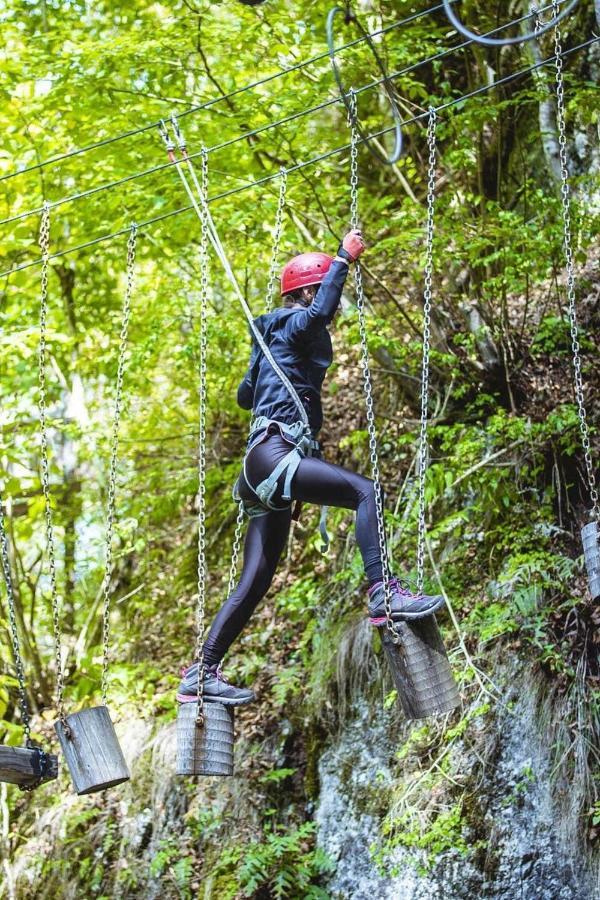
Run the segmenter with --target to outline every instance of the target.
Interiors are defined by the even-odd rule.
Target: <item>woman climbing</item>
[[[231,686],[220,673],[220,661],[239,635],[270,586],[289,534],[293,500],[356,510],[356,537],[368,581],[369,622],[378,628],[386,623],[382,565],[378,539],[374,481],[322,460],[317,439],[322,423],[321,388],[328,367],[332,364],[332,345],[328,329],[338,308],[349,267],[366,248],[361,233],[355,229],[346,234],[335,257],[316,252],[300,254],[287,263],[281,274],[282,307],[254,321],[277,364],[288,378],[305,408],[309,429],[299,419],[294,399],[254,339],[249,370],[238,388],[238,403],[243,409],[253,410],[254,418],[243,469],[236,487],[250,520],[244,548],[244,565],[238,585],[219,610],[204,644],[204,698],[231,705],[240,705],[255,699],[252,690]],[[395,621],[429,616],[444,604],[444,597],[414,594],[395,577],[390,583],[392,617]],[[181,702],[195,702],[197,695],[198,663],[184,671],[176,699]]]

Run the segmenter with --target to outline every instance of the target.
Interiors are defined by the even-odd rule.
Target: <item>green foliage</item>
[[[536,121],[544,86],[523,80],[443,111],[439,123],[430,422],[431,463],[427,474],[428,542],[440,576],[427,564],[427,587],[448,593],[475,663],[483,665],[509,644],[565,691],[573,688],[580,649],[562,626],[581,613],[581,564],[560,512],[579,510],[580,436],[570,387],[569,336],[560,276],[563,256],[560,198],[545,161]],[[261,684],[260,728],[243,773],[250,794],[269,803],[236,844],[224,827],[225,815],[210,800],[184,817],[181,834],[154,844],[152,860],[129,846],[109,806],[71,808],[47,858],[39,860],[41,900],[54,900],[65,887],[83,896],[143,896],[154,878],[168,899],[196,895],[195,877],[213,877],[215,897],[323,897],[328,865],[316,849],[302,790],[313,799],[318,792],[317,760],[345,698],[336,650],[364,611],[364,576],[347,511],[332,510],[333,548],[321,556],[307,506],[274,591],[230,656],[237,678]],[[194,215],[189,213],[163,219],[140,232],[119,456],[112,605],[111,706],[119,717],[130,711],[161,727],[174,716],[173,691],[193,649],[196,546],[199,231]],[[240,3],[99,3],[7,0],[0,13],[4,42],[1,175],[199,105],[323,50],[323,5],[305,2],[248,7]],[[99,700],[102,645],[100,617],[110,436],[125,263],[125,236],[50,261],[48,318],[50,463],[68,708],[79,709]],[[406,151],[396,168],[383,168],[360,149],[360,214],[370,247],[364,259],[369,339],[387,520],[396,568],[414,580],[417,521],[414,461],[418,435],[426,176],[423,123],[406,127]],[[10,535],[20,631],[33,705],[43,711],[33,734],[48,743],[54,703],[54,661],[37,415],[38,268],[12,273],[0,287],[2,493],[10,502]],[[240,193],[228,192],[346,143],[345,112],[337,104],[209,154],[212,213],[253,311],[263,312],[278,187],[276,179]],[[249,417],[235,403],[236,387],[246,368],[250,338],[235,300],[213,259],[209,300],[207,531],[209,566],[208,617],[223,600],[236,511],[230,495],[244,447]],[[163,147],[153,127],[140,135],[2,182],[0,213],[3,219],[163,164]],[[186,201],[175,173],[169,167],[51,209],[51,249],[58,252],[181,207]],[[186,116],[182,122],[191,150],[221,143],[325,100],[334,88],[326,56],[305,69]],[[290,175],[280,259],[312,246],[334,251],[348,220],[347,157],[337,155]],[[350,303],[333,327],[336,359],[324,388],[327,456],[368,475],[369,445],[361,396],[357,313]],[[571,208],[579,296],[585,297],[599,218],[582,199],[597,193],[597,173],[578,154],[594,138],[599,114],[585,56],[567,57],[568,138],[579,137]],[[402,98],[414,109],[441,106],[489,77],[490,60],[474,48],[398,78]],[[419,803],[389,826],[388,838],[418,852],[423,866],[451,847],[466,853],[466,803],[452,793],[448,803],[420,819]],[[448,46],[448,26],[442,14],[414,21],[379,40],[390,70],[398,70]],[[3,593],[0,597],[0,741],[15,745],[23,740]],[[440,737],[429,725],[413,729],[394,762],[401,769],[468,735],[473,722],[467,715]],[[2,269],[38,258],[38,214],[3,227]],[[342,63],[357,87],[380,75],[366,45],[345,49]],[[399,0],[360,9],[364,27],[378,28],[414,11],[414,3]],[[33,821],[16,791],[9,794],[12,854],[29,841]],[[365,129],[374,133],[390,122],[387,107],[371,89],[359,95],[359,114]],[[593,389],[593,304],[581,304],[581,346]],[[584,32],[590,15],[582,8],[564,28],[566,37]],[[525,48],[502,54],[501,67],[520,67]],[[438,773],[419,788],[421,799],[444,780]],[[354,27],[340,24],[340,41],[355,37]],[[389,716],[398,700],[393,690],[383,700]],[[487,21],[487,6],[474,4],[472,13]]]
[[[464,826],[461,801],[449,808],[433,815],[425,824],[417,815],[408,811],[393,822],[394,836],[386,845],[386,854],[396,847],[403,847],[423,852],[415,854],[413,860],[419,874],[426,874],[433,866],[438,856],[449,849],[463,857],[472,849],[463,831]],[[381,864],[383,860],[381,854],[375,854],[375,860]]]
[[[321,850],[313,848],[314,823],[308,822],[289,831],[283,828],[266,830],[262,841],[253,842],[243,851],[239,849],[229,849],[224,852],[213,874],[217,875],[227,872],[234,878],[243,897],[253,897],[260,891],[265,891],[276,900],[287,898],[318,900],[327,900],[329,894],[313,883],[333,867]]]

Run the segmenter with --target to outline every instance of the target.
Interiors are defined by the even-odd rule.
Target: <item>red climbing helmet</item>
[[[282,296],[300,288],[321,283],[332,263],[333,259],[330,255],[320,252],[307,252],[299,255],[290,260],[284,267],[281,274],[281,292]]]

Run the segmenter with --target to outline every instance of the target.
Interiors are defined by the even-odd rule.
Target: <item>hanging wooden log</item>
[[[460,699],[436,620],[434,615],[415,620],[398,622],[395,626],[401,641],[395,645],[387,628],[381,628],[381,638],[401,704],[408,719],[419,719],[446,713],[458,706]]]
[[[210,775],[229,776],[233,774],[234,718],[233,707],[214,702],[204,701],[204,724],[200,726],[196,722],[198,704],[190,702],[179,704],[177,723],[177,748],[176,775]]]
[[[76,793],[80,795],[97,792],[129,780],[130,775],[106,705],[80,711],[66,717],[67,730],[60,720],[54,724],[69,770]]]
[[[581,536],[583,546],[585,563],[588,577],[589,587],[592,599],[595,600],[600,597],[600,545],[598,524],[595,520],[582,527]]]
[[[58,772],[58,759],[56,755],[46,753],[42,750],[37,748],[26,748],[0,745],[0,782],[18,785],[23,788],[32,788],[38,785],[57,778]]]

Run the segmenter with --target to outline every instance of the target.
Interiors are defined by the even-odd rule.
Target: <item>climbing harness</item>
[[[22,791],[32,791],[43,782],[57,777],[57,757],[46,753],[31,738],[31,718],[27,694],[24,668],[17,625],[16,606],[10,563],[8,539],[5,525],[3,500],[0,494],[0,553],[2,560],[2,570],[7,593],[9,626],[18,685],[18,697],[24,736],[24,751],[18,751],[17,759],[13,759],[16,748],[0,746],[0,780],[18,784]],[[29,773],[23,772],[24,768],[29,769]]]
[[[48,283],[50,232],[49,203],[44,202],[40,233],[40,246],[42,257],[40,320],[40,337],[38,361],[39,377],[39,415],[40,419],[42,487],[49,563],[55,661],[57,673],[57,707],[59,716],[55,728],[72,777],[75,789],[80,794],[91,793],[125,781],[130,777],[105,703],[108,680],[110,595],[110,582],[112,571],[112,540],[114,525],[116,468],[126,344],[132,294],[137,226],[132,225],[128,244],[127,267],[127,281],[120,338],[117,384],[110,454],[105,567],[102,589],[103,603],[103,622],[102,705],[66,716],[64,700],[64,676],[61,647],[62,639],[56,569],[52,507],[50,489],[47,426],[46,351],[47,343]]]
[[[364,303],[364,289],[360,264],[357,260],[354,264],[355,293],[358,315],[364,392],[365,396],[371,467],[375,490],[375,497],[378,538],[382,569],[386,618],[386,627],[393,642],[398,644],[399,636],[392,618],[391,601],[390,571],[385,526],[384,513],[375,418]],[[350,174],[350,224],[352,229],[359,229],[358,210],[358,144],[357,109],[355,92],[351,89],[349,104],[348,123],[351,133]]]
[[[600,515],[599,497],[591,451],[589,429],[585,401],[576,306],[575,277],[572,242],[569,175],[568,169],[562,49],[560,29],[556,24],[554,36],[556,67],[556,88],[557,122],[559,134],[559,155],[561,175],[561,201],[563,225],[563,242],[567,283],[568,314],[570,330],[576,404],[591,508],[589,514],[591,521],[583,527],[581,533],[590,591],[593,600],[600,598],[600,548],[598,526]],[[554,14],[557,23],[557,2],[553,0]]]
[[[495,38],[487,37],[472,31],[465,26],[454,11],[451,4],[454,0],[443,0],[444,10],[451,24],[463,35],[468,39],[487,46],[508,46],[532,40],[554,27],[568,15],[572,12],[580,0],[571,0],[560,13],[557,4],[553,1],[554,13],[553,19],[530,32],[510,38]],[[537,15],[538,10],[531,10],[531,16]]]
[[[302,422],[289,424],[259,416],[254,419],[251,427],[250,444],[243,463],[243,473],[246,483],[255,494],[262,505],[259,512],[253,505],[248,512],[250,517],[267,514],[269,510],[281,510],[283,506],[273,504],[272,500],[277,490],[279,480],[284,477],[281,499],[289,506],[292,502],[291,491],[292,482],[302,458],[312,456],[314,452],[319,450],[319,443],[308,434]],[[246,463],[249,453],[263,438],[265,433],[269,433],[271,426],[275,427],[287,441],[294,446],[278,463],[268,477],[255,487],[251,483],[246,472]],[[256,439],[252,440],[254,434]]]
[[[348,115],[355,123],[355,129],[367,146],[370,152],[381,162],[388,165],[392,165],[398,161],[401,155],[403,146],[402,121],[399,109],[395,97],[393,83],[370,35],[351,11],[348,5],[345,10],[338,6],[333,7],[328,14],[326,26],[328,49],[334,75],[340,94]],[[335,41],[334,30],[335,18],[340,12],[344,15],[346,24],[352,21],[358,28],[369,47],[383,78],[382,84],[390,104],[394,125],[394,148],[389,156],[381,152],[373,142],[372,137],[364,132],[358,120],[356,113],[356,96],[354,91],[346,91],[339,69],[335,54]]]

